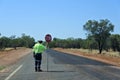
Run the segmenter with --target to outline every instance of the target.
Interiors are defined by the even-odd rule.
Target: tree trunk
[[[98,42],[99,50],[99,54],[103,53],[102,52],[102,47],[101,42]]]
[[[99,50],[99,54],[103,53],[102,52],[102,48],[100,49]]]

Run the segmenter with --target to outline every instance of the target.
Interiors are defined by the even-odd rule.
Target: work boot
[[[39,71],[38,70],[36,66],[35,68],[35,72]]]
[[[38,67],[38,71],[41,72],[43,71],[39,68],[41,67]]]

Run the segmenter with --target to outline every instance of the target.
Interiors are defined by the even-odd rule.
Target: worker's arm
[[[33,52],[33,57],[35,57],[35,52]]]
[[[35,57],[35,45],[33,48],[33,57]]]

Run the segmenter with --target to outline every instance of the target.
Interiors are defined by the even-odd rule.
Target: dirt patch
[[[116,57],[108,56],[101,54],[86,54],[86,53],[75,50],[68,49],[58,48],[54,48],[54,50],[66,53],[75,55],[84,57],[96,60],[107,63],[115,65],[120,67],[120,57]]]
[[[3,66],[5,67],[9,65],[14,63],[24,56],[30,53],[31,51],[31,49],[27,48],[17,48],[16,50],[12,49],[13,50],[1,51],[0,52],[0,66],[4,67]]]

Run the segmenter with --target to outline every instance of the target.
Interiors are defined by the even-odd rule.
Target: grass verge
[[[6,67],[4,66],[0,66],[0,71],[4,69]]]

